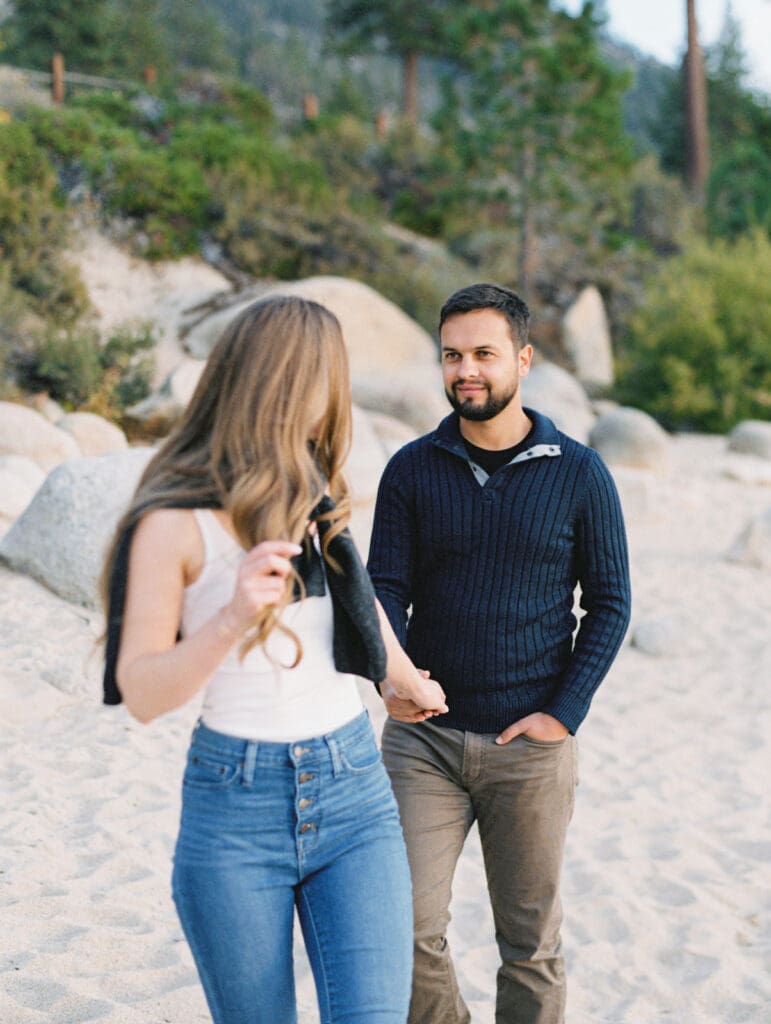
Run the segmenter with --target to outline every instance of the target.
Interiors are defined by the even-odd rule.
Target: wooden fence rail
[[[105,89],[116,89],[120,90],[139,89],[155,83],[157,75],[156,70],[153,66],[145,66],[143,74],[143,81],[119,79],[66,71],[63,54],[57,53],[52,56],[51,71],[22,68],[10,65],[3,65],[22,75],[31,81],[50,86],[53,101],[58,105],[64,104],[66,84]],[[302,114],[305,121],[315,121],[319,118],[320,108],[318,97],[314,94],[307,94],[303,97]],[[388,114],[381,110],[375,117],[375,130],[378,140],[384,140],[388,133]]]
[[[53,54],[50,72],[7,65],[11,69],[33,82],[50,86],[53,101],[61,104],[64,100],[65,88],[67,84],[104,89],[139,89],[155,80],[156,74],[155,69],[149,66],[144,70],[143,82],[98,76],[65,70],[64,60],[62,54]]]

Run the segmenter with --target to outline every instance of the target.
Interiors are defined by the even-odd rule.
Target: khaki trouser
[[[478,825],[501,962],[497,978],[496,1024],[564,1024],[566,980],[560,938],[561,910],[559,886],[566,829],[573,811],[577,752],[575,738],[545,744],[520,736],[502,747],[494,744],[495,736],[447,729],[427,723],[410,725],[387,719],[382,736],[382,753],[399,806],[412,874],[415,931],[413,988],[408,1024],[468,1024],[471,1018],[459,991],[446,937],[453,874],[465,840],[475,819]]]

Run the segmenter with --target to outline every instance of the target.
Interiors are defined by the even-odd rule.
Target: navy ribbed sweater
[[[429,669],[446,691],[449,713],[431,720],[436,725],[485,733],[497,732],[527,714],[544,710],[575,733],[623,640],[630,614],[630,591],[626,540],[619,500],[611,476],[596,452],[556,430],[551,420],[527,408],[535,427],[526,450],[490,477],[470,460],[462,441],[457,413],[450,414],[436,430],[403,447],[391,458],[380,482],[368,567],[378,595],[399,638],[417,667]],[[579,582],[584,615],[574,644],[574,589]]]

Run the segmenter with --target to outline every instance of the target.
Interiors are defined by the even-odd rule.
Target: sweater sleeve
[[[607,673],[621,645],[630,620],[631,600],[627,545],[622,513],[617,491],[609,471],[596,453],[590,452],[584,498],[576,523],[576,563],[581,591],[580,604],[585,613],[581,621],[568,668],[560,686],[550,701],[542,710],[558,719],[574,734],[586,715],[593,695]]]
[[[377,595],[402,646],[406,646],[408,610],[412,602],[412,586],[416,540],[415,517],[411,496],[412,489],[407,456],[403,450],[394,455],[387,465],[380,482],[377,497],[367,566]]]

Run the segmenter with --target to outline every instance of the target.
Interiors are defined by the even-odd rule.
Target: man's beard
[[[515,381],[512,387],[504,393],[493,397],[488,384],[480,382],[482,386],[487,387],[487,397],[485,402],[481,405],[474,404],[474,400],[470,398],[459,400],[454,391],[444,390],[449,402],[462,418],[472,421],[486,421],[495,417],[508,406],[517,393],[518,389],[518,381]]]

